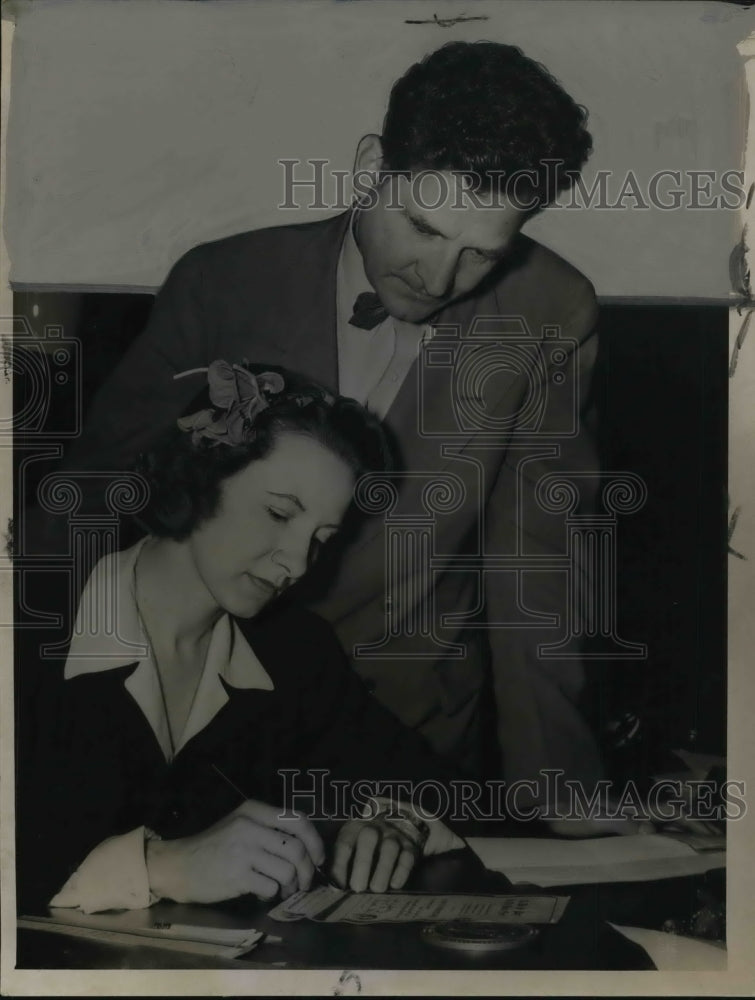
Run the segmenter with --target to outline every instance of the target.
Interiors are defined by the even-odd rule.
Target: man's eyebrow
[[[412,213],[409,209],[405,208],[404,211],[408,218],[414,223],[420,226],[429,234],[443,237],[444,239],[448,239],[447,235],[438,230],[429,223],[423,216]]]
[[[405,207],[404,212],[413,224],[420,227],[429,235],[438,236],[444,239],[449,239],[448,235],[434,228],[423,216],[415,214]],[[509,246],[492,248],[478,247],[469,247],[487,258],[494,260],[500,259],[506,255]]]
[[[298,507],[301,512],[306,512],[306,509],[297,496],[292,494],[284,493],[280,493],[267,490],[268,495],[274,496],[281,499],[285,499],[291,502]]]

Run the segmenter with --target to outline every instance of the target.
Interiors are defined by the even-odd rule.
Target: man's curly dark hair
[[[529,58],[514,46],[480,40],[472,43],[450,42],[415,64],[393,85],[383,127],[382,141],[385,169],[396,171],[431,169],[469,173],[482,179],[482,187],[488,186],[490,174],[503,178],[519,172],[534,171],[540,179],[536,187],[540,208],[572,185],[592,150],[592,139],[585,126],[588,112],[568,95],[545,67]],[[548,161],[560,161],[557,171]]]

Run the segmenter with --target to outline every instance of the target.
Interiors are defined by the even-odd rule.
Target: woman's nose
[[[271,556],[273,563],[285,572],[285,578],[277,585],[281,585],[288,581],[294,581],[300,578],[306,570],[308,564],[307,559],[309,547],[301,545],[289,545],[284,548],[276,550]]]

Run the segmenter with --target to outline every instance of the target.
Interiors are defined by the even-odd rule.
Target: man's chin
[[[423,303],[416,301],[412,302],[402,301],[398,301],[386,306],[391,315],[397,320],[419,325],[429,319],[441,309],[445,303]]]

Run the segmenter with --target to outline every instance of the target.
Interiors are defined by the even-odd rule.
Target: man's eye
[[[422,235],[428,236],[435,235],[432,230],[428,228],[421,222],[408,215],[407,218],[414,231]]]
[[[468,257],[473,264],[480,265],[492,265],[497,263],[501,258],[500,254],[496,254],[471,248],[466,251]]]
[[[280,523],[284,523],[290,521],[290,516],[286,513],[275,509],[271,507],[267,507],[267,511],[273,521]]]

